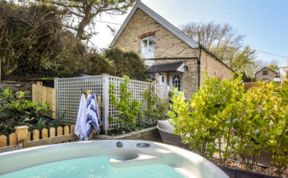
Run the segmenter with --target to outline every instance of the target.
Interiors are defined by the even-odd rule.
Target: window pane
[[[155,45],[155,41],[154,37],[150,37],[149,40],[149,45]]]
[[[174,88],[175,86],[178,90],[179,92],[181,89],[181,77],[179,75],[175,75],[173,78],[172,83]]]
[[[143,46],[146,47],[147,47],[148,43],[148,39],[145,39],[141,42],[143,42]]]
[[[155,46],[155,37],[153,36],[148,36],[150,37],[143,38],[141,41],[141,54],[143,57],[144,58],[154,58]]]

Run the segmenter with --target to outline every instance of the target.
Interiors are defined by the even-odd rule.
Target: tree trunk
[[[85,40],[86,39],[85,34],[85,27],[90,24],[90,23],[93,18],[91,11],[92,9],[92,4],[87,5],[84,9],[84,14],[85,14],[83,19],[80,22],[77,29],[77,35],[76,35],[78,39],[83,40]]]

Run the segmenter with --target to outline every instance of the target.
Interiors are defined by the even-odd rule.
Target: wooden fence
[[[45,128],[40,131],[36,129],[31,132],[29,132],[29,128],[26,126],[20,126],[15,128],[16,132],[12,133],[8,136],[4,135],[0,135],[0,152],[8,151],[13,150],[20,148],[24,148],[49,144],[63,143],[64,142],[76,141],[77,137],[74,134],[74,125],[70,125],[70,126],[67,125],[63,127],[60,126],[56,128],[52,127],[48,129],[46,128]]]
[[[32,84],[32,101],[41,104],[45,104],[46,102],[49,106],[52,112],[51,115],[51,117],[55,119],[56,117],[56,91],[54,88],[46,87],[42,85],[42,82],[37,82],[36,84]]]

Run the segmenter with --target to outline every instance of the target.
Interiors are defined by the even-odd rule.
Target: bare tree
[[[221,60],[234,70],[243,72],[248,65],[253,65],[256,55],[255,51],[248,46],[243,46],[243,42],[244,36],[238,33],[234,30],[230,24],[217,24],[213,22],[207,23],[192,23],[182,26],[183,32],[206,48],[211,51]]]
[[[132,6],[136,0],[38,0],[39,3],[43,3],[56,6],[60,9],[65,13],[67,18],[66,23],[67,21],[67,27],[75,31],[76,31],[76,35],[78,39],[84,40],[89,39],[93,31],[94,25],[93,20],[99,15],[104,13],[114,15],[118,15],[123,14],[127,12],[128,8]],[[87,31],[87,27],[92,26],[89,34]]]
[[[182,30],[190,37],[208,49],[214,48],[218,48],[222,46],[230,46],[228,47],[238,48],[242,46],[242,41],[244,36],[240,34],[237,34],[229,24],[215,24],[214,22],[211,22],[207,23],[191,23],[182,27]]]

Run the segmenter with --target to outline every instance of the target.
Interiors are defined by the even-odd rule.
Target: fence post
[[[103,126],[105,134],[107,134],[109,126],[109,117],[108,119],[109,115],[109,75],[107,74],[102,74],[102,100],[103,100],[102,104]]]
[[[54,115],[55,118],[59,118],[58,109],[58,84],[59,78],[54,78],[54,82],[55,96],[54,94],[55,98],[55,105],[54,109],[55,109],[53,117]]]
[[[15,126],[16,134],[16,141],[19,147],[22,148],[26,146],[28,142],[29,138],[29,132],[28,128],[30,127],[26,126],[17,126],[16,128]]]

